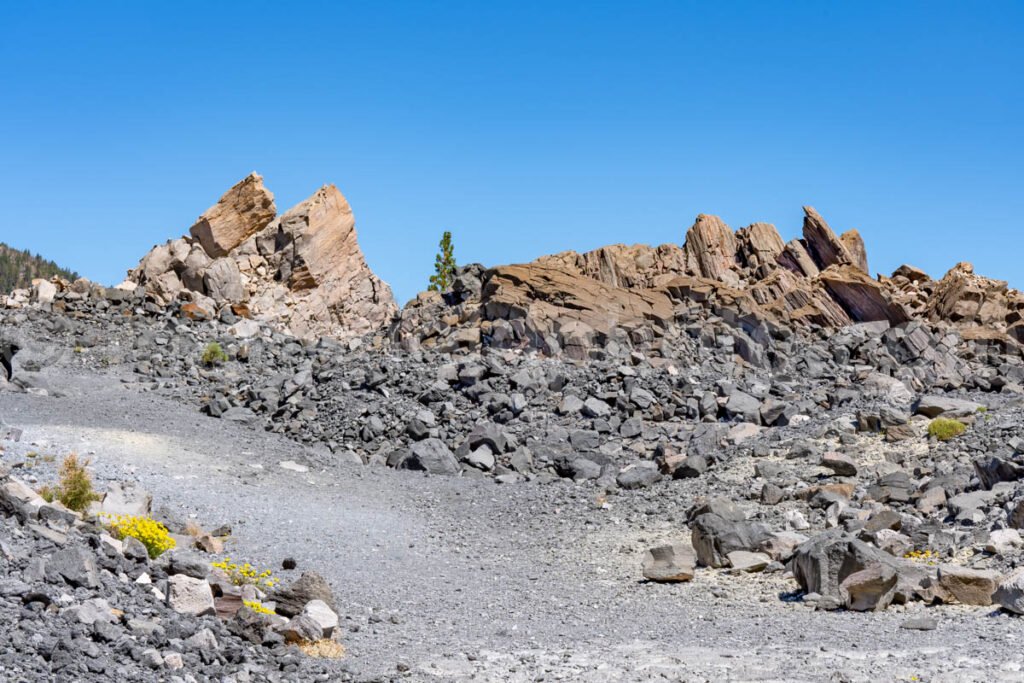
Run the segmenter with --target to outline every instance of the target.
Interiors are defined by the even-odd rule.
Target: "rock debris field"
[[[4,377],[0,387],[0,680],[277,681],[1024,681],[1020,615],[1024,609],[1024,376],[1020,294],[961,263],[939,282],[906,265],[891,277],[868,277],[866,249],[854,230],[838,236],[809,208],[802,239],[784,244],[772,226],[756,224],[735,233],[713,216],[700,216],[681,247],[610,247],[583,255],[570,252],[516,266],[459,268],[452,291],[425,293],[400,310],[358,252],[351,209],[332,185],[278,217],[272,197],[253,174],[207,211],[186,237],[154,249],[117,289],[56,279],[11,294],[0,309]],[[85,461],[99,496],[80,514],[48,498],[70,453]],[[161,523],[176,547],[159,554],[117,528],[113,514]]]

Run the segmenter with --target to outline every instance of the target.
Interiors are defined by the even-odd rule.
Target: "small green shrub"
[[[211,366],[218,365],[228,360],[228,356],[219,343],[215,342],[210,342],[204,349],[202,355],[201,360],[204,365]]]
[[[53,486],[45,486],[38,492],[48,503],[57,500],[69,509],[83,514],[92,502],[99,499],[93,488],[92,479],[86,468],[90,464],[88,460],[79,460],[77,454],[69,454],[61,463],[58,474],[59,478],[57,484]]]
[[[966,425],[960,421],[952,419],[939,417],[931,421],[928,428],[928,435],[942,441],[946,441],[962,434],[966,431]]]

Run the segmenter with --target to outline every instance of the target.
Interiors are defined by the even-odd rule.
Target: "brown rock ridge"
[[[774,226],[759,222],[734,232],[718,217],[700,214],[680,245],[613,245],[582,253],[569,251],[542,257],[528,264],[468,269],[457,279],[454,292],[447,297],[427,292],[408,305],[391,328],[392,337],[407,347],[426,346],[450,350],[482,342],[502,346],[529,346],[580,358],[606,343],[658,343],[686,326],[716,315],[766,343],[768,329],[833,330],[860,322],[882,322],[896,326],[916,319],[955,325],[967,338],[1003,343],[1024,342],[1024,299],[1001,282],[975,276],[969,264],[960,264],[938,283],[911,266],[903,266],[890,277],[870,278],[865,244],[856,229],[837,236],[821,215],[811,207],[804,207],[803,237],[785,244]]]
[[[299,337],[330,336],[344,338],[367,333],[384,327],[397,311],[390,288],[369,269],[358,244],[352,208],[334,185],[328,185],[278,217],[272,194],[264,187],[262,178],[254,172],[235,185],[190,228],[190,235],[153,248],[129,274],[125,286],[144,286],[148,296],[162,306],[178,300],[188,305],[187,314],[193,317],[210,317],[229,305],[234,312],[271,322]]]

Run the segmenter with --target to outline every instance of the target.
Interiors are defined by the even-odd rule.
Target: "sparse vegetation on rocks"
[[[164,525],[148,517],[143,517],[128,515],[104,515],[104,520],[114,537],[120,540],[128,538],[135,538],[144,545],[150,557],[154,559],[176,546],[176,542]]]
[[[963,422],[953,419],[939,417],[930,422],[928,428],[928,435],[940,441],[947,441],[963,434],[967,428]]]
[[[63,459],[58,472],[58,482],[52,486],[47,485],[40,489],[40,495],[49,502],[56,500],[69,509],[83,514],[93,502],[99,497],[94,490],[92,477],[88,470],[89,460],[82,460],[75,454],[70,454]]]
[[[233,561],[229,556],[222,560],[211,563],[213,568],[222,572],[232,584],[239,586],[250,585],[265,590],[272,590],[279,582],[273,575],[272,569],[260,570],[247,562],[239,564]]]
[[[228,361],[228,356],[222,347],[218,342],[213,341],[208,343],[203,350],[201,358],[201,362],[207,366],[216,366]]]
[[[456,275],[457,267],[455,260],[451,231],[445,231],[439,244],[439,251],[435,259],[435,272],[430,277],[428,291],[445,292],[452,287]]]

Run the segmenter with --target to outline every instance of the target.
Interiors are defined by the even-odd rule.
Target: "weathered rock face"
[[[687,272],[685,251],[677,245],[666,244],[655,247],[644,245],[631,245],[615,244],[581,254],[571,251],[540,257],[533,264],[576,273],[614,287],[630,289],[640,289],[657,287],[674,278]]]
[[[254,172],[235,185],[212,207],[206,211],[190,229],[190,235],[200,243],[208,255],[213,258],[225,256],[246,239],[263,228],[274,218],[276,211],[273,194],[264,187],[262,177]]]
[[[161,305],[183,300],[191,317],[212,317],[220,306],[233,305],[235,311],[245,311],[258,319],[271,321],[301,338],[324,335],[342,338],[364,334],[385,326],[397,310],[390,288],[370,271],[359,247],[351,207],[334,185],[327,185],[276,219],[273,197],[255,172],[234,186],[191,227],[190,235],[152,249],[129,275],[127,285],[144,285],[147,295]]]
[[[389,333],[409,349],[422,344],[448,351],[480,344],[534,348],[585,359],[594,348],[610,344],[652,346],[664,343],[683,327],[714,317],[752,337],[737,336],[737,354],[747,362],[764,363],[774,329],[833,331],[856,323],[882,323],[897,327],[916,319],[953,322],[970,339],[1005,344],[1024,341],[1024,300],[1003,283],[974,276],[969,266],[959,266],[937,284],[919,269],[904,265],[889,277],[870,278],[864,241],[855,229],[837,236],[816,210],[806,206],[802,238],[785,243],[773,225],[758,222],[734,233],[719,217],[701,214],[688,231],[683,246],[612,245],[581,254],[570,251],[541,257],[532,263],[486,268],[475,264],[461,270],[451,294],[424,293],[407,307]]]
[[[774,226],[766,223],[756,223],[737,231],[736,236],[738,243],[738,254],[743,264],[750,269],[755,270],[763,266],[768,268],[774,266],[785,248],[785,244]]]
[[[242,263],[242,272],[256,285],[251,288],[251,309],[257,317],[282,320],[294,334],[305,337],[319,335],[342,337],[365,334],[385,325],[398,310],[389,286],[374,275],[367,265],[358,244],[353,213],[347,201],[334,185],[325,185],[311,197],[288,211],[240,246],[239,252],[247,257]]]
[[[489,320],[506,320],[521,324],[524,336],[535,336],[538,345],[553,346],[552,341],[544,338],[552,334],[560,334],[562,346],[590,347],[595,341],[602,341],[615,329],[625,329],[666,320],[672,316],[672,304],[666,293],[656,290],[634,290],[610,286],[598,280],[539,265],[529,264],[498,267],[490,272],[482,294],[484,317]]]
[[[962,262],[953,267],[935,286],[926,308],[926,313],[930,319],[950,321],[962,329],[985,328],[1000,332],[1009,332],[1020,341],[1020,335],[1013,328],[1019,331],[1021,321],[1024,316],[1024,295],[1015,290],[1010,290],[1006,282],[976,275],[970,263]]]
[[[868,261],[867,256],[866,247],[860,234],[856,229],[852,229],[843,233],[839,239],[853,260],[853,264],[865,273],[869,273]]]
[[[700,214],[686,236],[684,247],[687,269],[690,273],[733,285],[738,284],[739,279],[735,271],[737,264],[737,242],[733,232],[719,217]]]
[[[908,322],[910,318],[902,308],[887,297],[879,283],[871,279],[864,271],[853,265],[834,265],[821,272],[818,278],[835,301],[839,303],[854,322],[887,321],[894,325]]]
[[[853,259],[842,242],[813,207],[804,206],[805,215],[803,227],[804,244],[819,269],[824,269],[834,265],[845,265],[854,263]]]

